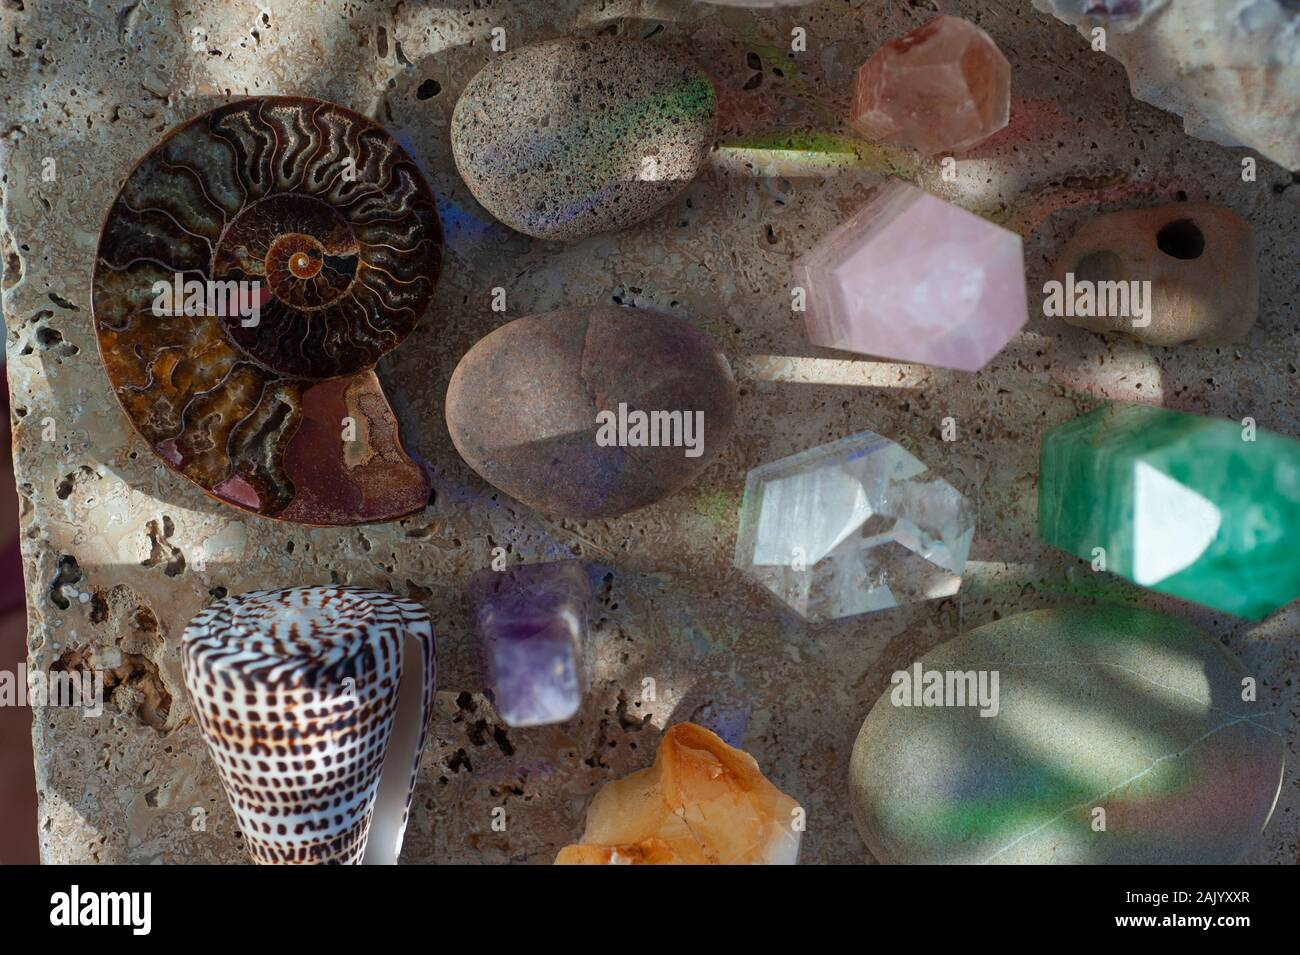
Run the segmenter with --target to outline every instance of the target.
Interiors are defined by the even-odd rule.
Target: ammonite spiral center
[[[325,296],[331,301],[337,298],[336,286],[330,283],[331,273],[336,273],[339,265],[338,257],[332,257],[331,269],[321,274],[326,262],[327,254],[321,243],[311,236],[302,234],[289,234],[279,238],[272,243],[265,262],[265,272],[276,296],[284,300],[305,299],[308,291]]]
[[[214,256],[213,274],[220,279],[255,279],[260,277],[276,300],[299,310],[321,309],[332,305],[348,292],[358,273],[359,249],[355,233],[334,208],[314,198],[294,193],[270,196],[245,210],[227,227]]]
[[[294,235],[282,237],[273,247],[268,257],[268,273],[275,271],[278,259],[285,258],[284,266],[295,279],[312,279],[319,273],[323,263],[323,252],[319,243],[309,236]]]

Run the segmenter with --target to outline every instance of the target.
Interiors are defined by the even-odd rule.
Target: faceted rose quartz
[[[472,575],[466,585],[480,635],[485,667],[497,709],[507,726],[524,727],[561,723],[575,715],[580,707],[585,687],[583,657],[588,628],[587,611],[588,588],[585,573],[577,560],[514,566],[504,571],[484,570]]]
[[[557,855],[556,864],[795,864],[802,832],[795,828],[797,803],[766,780],[752,756],[729,746],[712,732],[693,723],[679,723],[666,730],[652,767],[604,785],[588,808],[586,828],[580,843],[566,847]]]
[[[795,284],[807,290],[805,319],[809,338],[814,344],[875,356],[975,372],[995,356],[1028,320],[1028,305],[1020,236],[900,181],[890,181],[861,209],[795,263]]]
[[[886,43],[858,70],[849,124],[865,138],[903,143],[930,155],[941,152],[967,150],[1007,125],[1010,105],[1010,66],[988,34],[968,21],[941,15],[909,33]]]

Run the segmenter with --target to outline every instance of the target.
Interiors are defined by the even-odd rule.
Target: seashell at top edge
[[[105,218],[95,261],[92,306],[100,353],[113,391],[135,428],[168,465],[225,503],[269,517],[309,524],[332,525],[391,520],[417,510],[428,501],[429,475],[402,449],[397,422],[372,367],[410,333],[432,298],[442,259],[442,236],[434,197],[415,162],[392,136],[372,120],[335,104],[302,97],[261,97],[224,105],[174,127],[130,171]],[[178,274],[182,282],[244,283],[246,313],[257,282],[258,322],[250,325],[222,293],[201,303],[172,301],[204,314],[159,314],[157,282],[174,285]]]

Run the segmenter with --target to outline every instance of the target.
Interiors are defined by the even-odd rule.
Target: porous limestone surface
[[[940,5],[839,2],[757,11],[666,1],[496,3],[0,0],[0,250],[33,667],[104,668],[110,697],[98,719],[67,709],[39,709],[34,724],[43,858],[48,862],[241,862],[246,855],[183,694],[177,638],[187,620],[216,596],[272,586],[337,582],[384,588],[427,606],[438,634],[439,694],[403,857],[406,862],[546,862],[581,833],[585,804],[604,782],[648,765],[664,726],[694,719],[753,754],[766,775],[807,810],[803,862],[870,862],[848,812],[847,765],[859,724],[895,672],[961,630],[1021,611],[1108,598],[1174,612],[1220,638],[1257,678],[1291,749],[1278,807],[1251,860],[1294,863],[1300,819],[1295,747],[1300,665],[1296,604],[1255,625],[1136,590],[1038,542],[1034,530],[1038,435],[1107,398],[1154,402],[1300,434],[1297,245],[1300,181],[1261,157],[1254,182],[1242,180],[1246,152],[1187,138],[1178,119],[1130,97],[1122,66],[1026,2],[945,2],[942,12],[969,17],[991,34],[1014,67],[1011,126],[958,160],[948,181],[942,159],[843,139],[854,70],[883,41],[923,23]],[[412,450],[432,462],[436,489],[423,512],[390,525],[310,530],[248,516],[215,503],[164,467],[132,430],[109,392],[90,320],[90,277],[100,223],[115,191],[135,160],[171,125],[238,96],[280,93],[321,96],[373,116],[407,145],[438,194],[449,246],[442,282],[418,330],[378,368]],[[691,319],[714,337],[737,371],[742,394],[732,443],[692,487],[654,506],[607,521],[550,521],[494,491],[456,457],[441,414],[448,376],[463,353],[488,331],[523,314],[603,302],[652,307]],[[508,47],[577,31],[612,31],[678,47],[711,73],[719,92],[718,147],[685,195],[634,229],[565,245],[527,239],[491,221],[455,174],[446,127],[459,91],[502,42]],[[741,493],[748,469],[865,428],[896,439],[976,503],[977,529],[963,590],[938,601],[810,627],[731,567]],[[976,375],[863,359],[810,346],[791,304],[791,262],[859,205],[891,173],[1016,230],[1024,236],[1032,319],[1001,355]],[[1261,319],[1246,338],[1229,346],[1163,349],[1095,335],[1042,315],[1040,291],[1058,248],[1093,213],[1183,199],[1224,203],[1249,220],[1261,250]],[[488,703],[461,583],[499,548],[513,561],[579,557],[604,571],[593,609],[592,687],[580,716],[559,727],[508,729]],[[492,310],[496,287],[506,289],[506,311]]]

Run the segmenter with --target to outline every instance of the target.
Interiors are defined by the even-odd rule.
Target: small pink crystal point
[[[967,150],[1007,125],[1010,105],[1010,65],[989,35],[969,21],[941,15],[914,30],[883,45],[857,72],[849,124],[865,138],[903,143],[930,155],[941,152]]]
[[[893,179],[842,225],[795,263],[795,284],[805,288],[807,296],[805,318],[809,339],[815,344],[879,357],[976,372],[995,356],[1029,319],[1021,238],[1016,234],[905,183]]]

